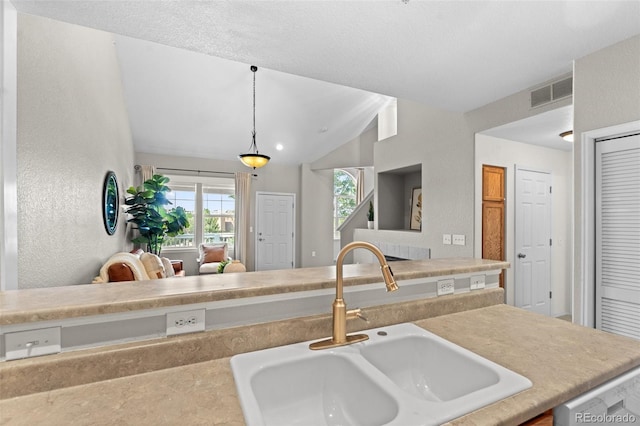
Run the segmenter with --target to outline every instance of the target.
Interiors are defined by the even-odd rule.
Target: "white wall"
[[[395,136],[397,133],[397,99],[393,99],[383,110],[379,112],[378,117],[378,140],[383,140],[389,137]]]
[[[585,132],[640,120],[640,35],[629,39],[579,59],[574,62],[574,137],[575,141],[574,156],[574,192],[575,208],[574,257],[575,261],[573,297],[574,321],[593,326],[593,315],[583,315],[586,306],[593,306],[593,276],[589,277],[595,263],[593,229],[593,140],[586,138]],[[590,294],[583,298],[586,289]]]
[[[418,233],[407,231],[361,231],[369,237],[388,242],[405,241],[415,246],[431,248],[431,258],[454,257],[481,257],[481,212],[477,208],[480,198],[476,188],[482,180],[477,173],[477,163],[474,152],[475,134],[482,131],[571,104],[571,97],[535,109],[531,109],[529,89],[517,93],[464,114],[451,113],[399,99],[397,107],[398,134],[375,144],[375,169],[377,173],[418,164],[422,165],[423,209],[423,230]],[[568,313],[571,284],[572,241],[570,237],[572,218],[565,216],[572,211],[571,201],[565,198],[554,203],[554,216],[558,217],[558,227],[554,229],[554,238],[562,255],[553,268],[554,298],[552,305],[553,314],[558,315]],[[506,158],[507,152],[492,151],[480,152],[482,161],[499,166],[501,162],[515,161],[532,166],[541,165],[549,169],[549,164],[542,162],[542,153],[537,151],[530,163],[527,155],[532,155],[533,148],[520,143],[518,148],[509,153],[514,158]],[[562,154],[552,165],[558,176],[553,178],[559,193],[570,194],[572,182],[565,173],[571,173],[571,164],[566,161],[568,154]],[[467,246],[442,245],[442,236],[444,234],[465,234]],[[513,282],[513,267],[507,274],[508,285]],[[513,304],[513,291],[507,288],[507,296]],[[376,210],[380,211],[377,203],[384,202],[376,198]]]
[[[478,233],[474,199],[475,165],[474,155],[475,133],[570,104],[572,99],[566,99],[535,109],[529,108],[529,90],[525,90],[464,114],[440,110],[402,99],[397,99],[397,135],[378,142],[374,146],[374,163],[376,173],[407,167],[418,163],[422,167],[423,207],[423,231],[400,231],[398,238],[409,239],[415,246],[431,248],[431,258],[481,256],[481,251],[476,250]],[[442,245],[442,234],[463,234],[466,238],[466,246]],[[395,241],[397,237],[385,230],[384,238]],[[376,191],[375,209],[380,213],[379,198]]]
[[[333,230],[333,169],[311,171],[310,164],[303,164],[301,168],[301,215],[302,239],[301,266],[307,267],[332,265],[334,249]]]
[[[310,164],[310,170],[322,170],[338,168],[369,167],[373,165],[373,146],[377,140],[377,125],[352,140],[346,143],[319,159]]]
[[[431,249],[431,258],[456,257],[473,257],[473,137],[463,114],[436,109],[398,98],[397,105],[397,135],[378,142],[374,145],[374,166],[376,173],[394,170],[418,164],[422,165],[423,211],[423,225],[421,231],[399,231],[415,242],[412,245]],[[444,233],[465,235],[468,243],[464,246],[442,245],[442,237]],[[376,188],[375,210],[379,212],[377,220],[383,220],[381,206],[385,201],[380,199]]]
[[[572,105],[572,98],[568,97],[536,108],[530,108],[530,88],[519,92],[464,114],[473,136],[492,128],[556,109]],[[477,173],[477,163],[474,163],[474,199],[474,239],[473,243],[474,249],[474,257],[480,258],[482,253],[481,248],[481,215],[478,210],[479,197],[477,187],[481,181],[481,177]],[[513,263],[506,276],[508,283],[513,283],[514,268]],[[540,85],[566,77],[566,74],[551,77],[548,82],[540,82]],[[510,298],[508,302],[513,303],[513,292],[507,289],[505,296]],[[573,249],[572,242],[566,239],[566,249],[571,253]],[[561,303],[551,306],[555,314],[560,314],[556,309],[561,309]],[[489,154],[485,157],[487,164],[494,164]],[[572,280],[572,276],[566,277],[570,288]],[[572,223],[571,219],[567,226],[571,229]],[[570,254],[568,262],[573,260]],[[568,297],[566,293],[562,293],[563,297]],[[514,251],[507,248],[508,253]],[[499,159],[500,153],[495,152]],[[507,217],[510,211],[506,211]],[[570,211],[573,206],[569,206]]]
[[[89,283],[107,258],[113,253],[128,249],[125,221],[121,215],[115,234],[110,237],[105,230],[102,217],[102,192],[105,175],[110,169],[116,173],[121,191],[133,181],[133,150],[127,114],[123,98],[118,64],[112,36],[106,33],[39,17],[18,14],[18,74],[17,156],[18,232],[18,276],[20,288],[43,287]]]
[[[17,265],[18,261],[17,226],[17,190],[16,186],[17,172],[16,154],[17,76],[17,13],[11,2],[3,1],[0,10],[0,78],[0,131],[0,290],[10,290],[18,288],[18,282]]]
[[[473,134],[505,124],[511,123],[519,120],[563,107],[572,105],[572,97],[567,97],[535,108],[531,108],[530,103],[530,89],[526,89],[471,111],[465,113],[465,117]],[[571,75],[567,73],[551,77],[547,82],[541,82],[536,87],[545,85]]]
[[[475,205],[474,209],[475,223],[475,253],[482,253],[482,165],[491,165],[505,168],[506,211],[505,248],[507,261],[514,265],[515,259],[515,225],[514,221],[515,211],[515,166],[530,167],[534,169],[552,172],[552,234],[553,244],[551,248],[551,288],[553,295],[551,306],[551,316],[557,316],[570,314],[571,280],[571,270],[573,265],[571,261],[572,187],[572,152],[556,150],[478,134],[475,145]],[[505,285],[506,300],[508,304],[514,305],[514,267],[506,270]]]

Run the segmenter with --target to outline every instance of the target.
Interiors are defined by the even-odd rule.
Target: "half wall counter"
[[[32,356],[26,347],[11,356],[12,346],[37,341],[38,330],[47,329],[54,344],[33,354],[38,355],[215,329],[220,329],[329,312],[335,293],[335,266],[215,275],[191,276],[159,280],[70,286],[0,292],[0,359],[5,360]],[[449,258],[414,261],[392,262],[391,266],[400,289],[392,293],[385,292],[378,264],[353,264],[344,266],[345,301],[350,308],[372,306],[476,291],[486,288],[497,288],[500,271],[510,266],[508,262],[468,258]],[[21,338],[23,332],[32,333]]]

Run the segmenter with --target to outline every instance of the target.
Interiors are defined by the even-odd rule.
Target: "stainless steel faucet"
[[[359,248],[364,248],[369,250],[378,258],[385,283],[388,292],[397,290],[398,287],[394,279],[393,274],[382,252],[375,245],[365,242],[359,241],[355,241],[344,246],[338,255],[336,263],[336,297],[333,303],[333,334],[332,338],[312,343],[309,347],[313,350],[323,349],[346,345],[357,342],[363,341],[369,338],[367,334],[346,335],[346,322],[348,318],[361,317],[360,310],[347,311],[343,296],[343,264],[345,255],[350,251]]]

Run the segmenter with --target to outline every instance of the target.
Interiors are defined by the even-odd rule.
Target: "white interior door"
[[[290,269],[294,267],[295,194],[257,193],[256,232],[256,270],[261,271],[279,269]]]
[[[605,331],[640,339],[640,135],[626,137],[596,142],[596,314],[596,327]]]
[[[515,174],[515,269],[515,306],[549,316],[551,312],[550,308],[551,290],[551,270],[550,265],[551,243],[551,173],[530,170],[516,167]]]

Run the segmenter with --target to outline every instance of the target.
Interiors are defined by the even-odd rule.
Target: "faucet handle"
[[[347,311],[346,315],[346,319],[352,319],[359,318],[365,321],[366,322],[368,322],[368,320],[362,313],[360,308],[358,308]]]

